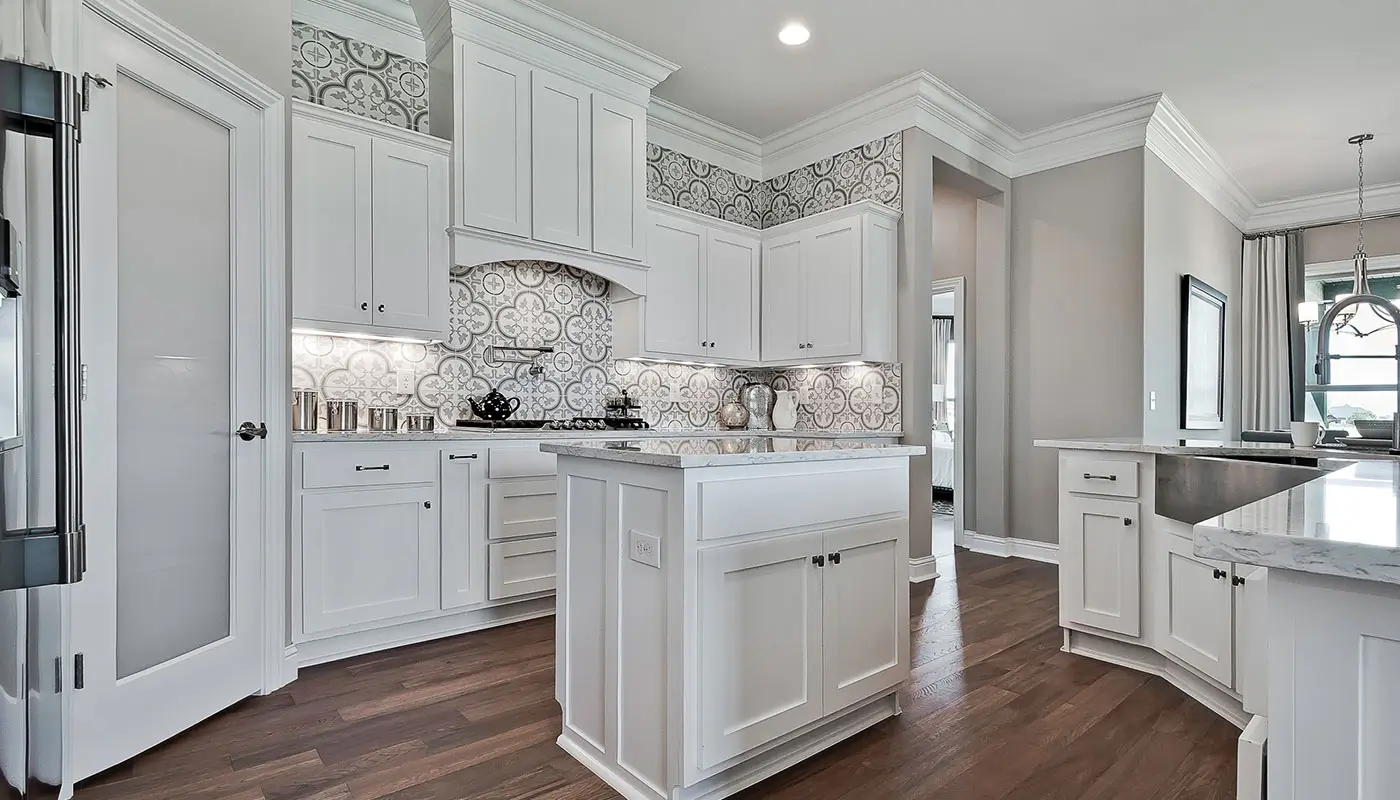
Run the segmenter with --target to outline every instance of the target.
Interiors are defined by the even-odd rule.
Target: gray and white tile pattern
[[[294,97],[412,130],[428,132],[427,66],[423,63],[306,23],[293,22],[292,83]]]

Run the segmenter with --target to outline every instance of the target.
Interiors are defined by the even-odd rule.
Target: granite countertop
[[[1291,444],[1208,440],[1174,439],[1153,439],[1138,437],[1088,439],[1051,439],[1035,440],[1034,445],[1038,447],[1091,451],[1132,452],[1149,454],[1254,457],[1338,458],[1352,460],[1371,460],[1398,461],[1400,457],[1383,450],[1361,450],[1340,445],[1330,445],[1318,447],[1296,447]]]
[[[293,443],[326,442],[437,441],[487,440],[540,440],[573,441],[593,439],[605,440],[614,439],[718,438],[740,436],[755,437],[821,439],[833,440],[883,438],[898,439],[903,437],[902,431],[769,431],[683,430],[650,429],[641,431],[582,431],[527,429],[505,429],[495,430],[464,428],[441,428],[428,432],[385,432],[363,431],[338,433],[328,432],[292,432]]]
[[[1194,526],[1195,552],[1202,557],[1297,571],[1400,584],[1400,460],[1373,460],[1357,462],[1284,492],[1265,498]]]
[[[915,456],[924,454],[925,448],[917,446],[877,444],[826,439],[751,436],[723,438],[644,439],[615,442],[592,441],[552,442],[541,445],[541,450],[567,456],[600,459],[674,468],[690,468],[775,463],[810,462]]]

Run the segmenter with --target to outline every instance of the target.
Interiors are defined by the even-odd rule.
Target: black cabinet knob
[[[1124,518],[1123,523],[1125,527],[1129,527],[1133,524],[1133,520],[1129,518]]]
[[[369,311],[369,302],[362,302],[360,305],[362,311]]]
[[[839,565],[841,561],[841,552],[836,552],[829,555],[829,559],[831,564],[835,565]]]
[[[819,567],[823,567],[825,564],[825,555],[817,555],[812,557],[812,562],[815,566]]]
[[[1243,577],[1237,575],[1232,578],[1232,584],[1237,587],[1245,585],[1246,581]]]
[[[1213,569],[1214,579],[1224,579],[1228,574],[1226,571],[1218,569]]]
[[[383,313],[385,310],[385,305],[383,304],[379,304],[377,308],[377,309],[379,313]]]
[[[425,509],[431,509],[432,505],[430,501],[425,501],[423,505]]]

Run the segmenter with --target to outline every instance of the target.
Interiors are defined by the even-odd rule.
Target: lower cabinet
[[[1167,533],[1165,540],[1165,583],[1166,601],[1161,610],[1163,616],[1162,647],[1165,652],[1227,687],[1232,687],[1234,675],[1234,589],[1232,585],[1233,572],[1231,563],[1203,559],[1194,555],[1192,541]]]
[[[556,574],[556,537],[549,536],[494,543],[489,545],[489,600],[499,600],[529,594],[554,590]]]
[[[364,489],[304,494],[301,502],[303,631],[308,634],[380,621],[433,610],[439,607],[439,523],[436,486],[427,485],[398,488]]]
[[[445,610],[473,605],[486,600],[486,581],[487,565],[483,550],[484,538],[481,534],[484,500],[485,448],[455,448],[440,452],[440,464],[442,505],[441,534],[441,607]]]
[[[1130,501],[1092,498],[1062,494],[1060,504],[1060,578],[1061,622],[1083,625],[1130,636],[1141,636],[1141,592],[1142,588],[1140,503]]]
[[[836,528],[826,531],[712,548],[699,552],[699,662],[700,770],[709,769],[899,683],[908,672],[908,591],[907,558],[900,535],[907,519]]]

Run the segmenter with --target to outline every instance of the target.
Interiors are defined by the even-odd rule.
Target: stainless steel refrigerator
[[[81,580],[85,567],[85,538],[82,516],[81,409],[83,375],[79,352],[77,182],[80,104],[79,78],[19,60],[0,60],[0,545],[0,797],[52,798],[64,789],[65,724],[69,695],[82,670],[68,658],[65,586]]]

